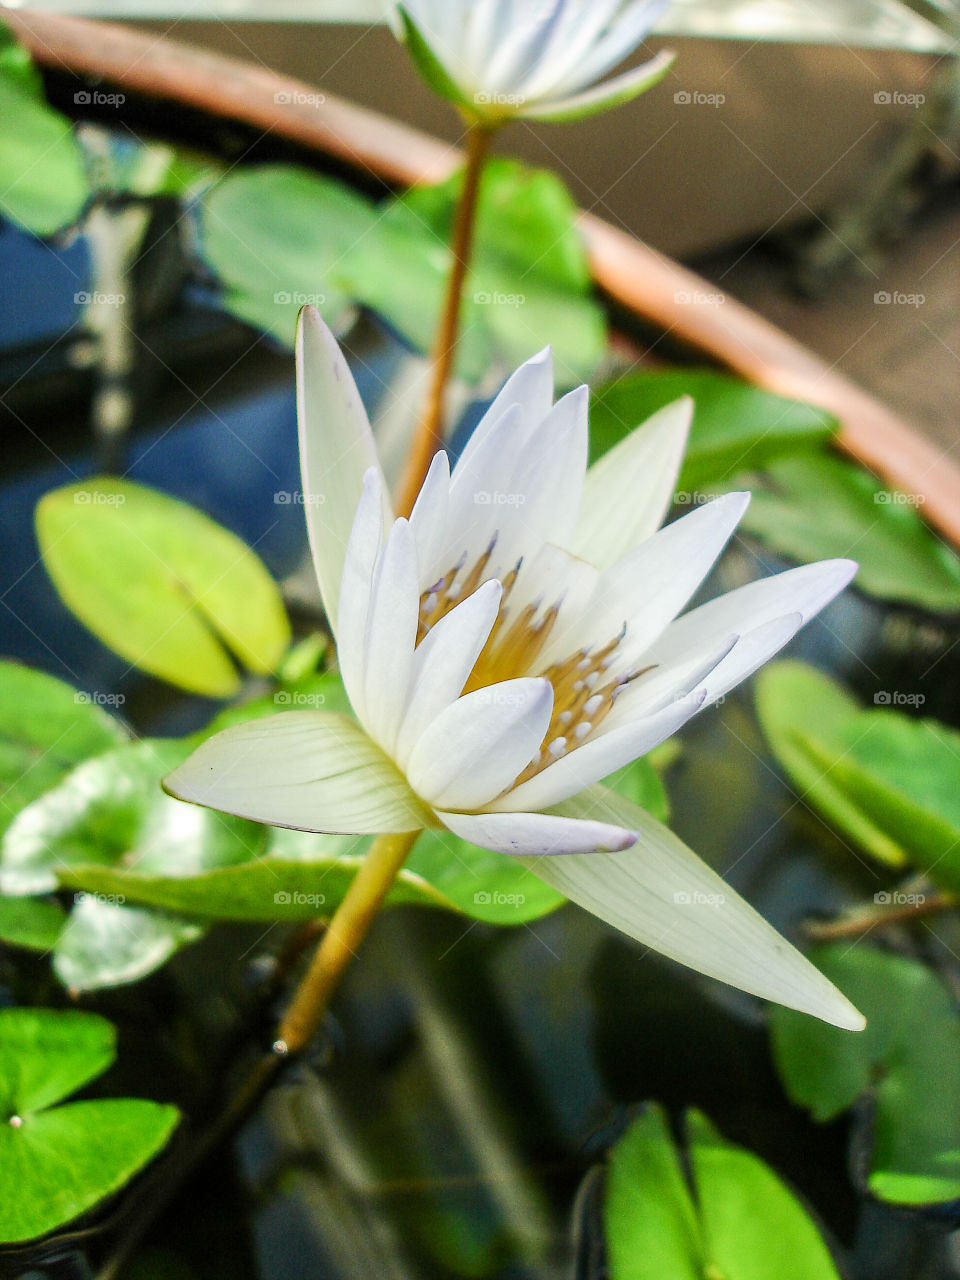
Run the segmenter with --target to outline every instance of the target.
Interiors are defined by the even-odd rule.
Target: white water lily
[[[397,8],[410,52],[427,82],[474,119],[497,121],[521,117],[550,121],[577,119],[614,107],[639,95],[665,75],[674,57],[665,51],[640,66],[608,80],[602,80],[640,45],[668,5],[666,0],[403,0]]]
[[[679,616],[732,536],[750,495],[727,494],[659,530],[673,495],[691,416],[689,399],[663,409],[588,469],[587,388],[554,402],[550,351],[531,359],[507,382],[451,471],[446,453],[437,453],[409,519],[394,519],[365,412],[343,355],[316,310],[304,311],[298,337],[299,408],[304,499],[314,563],[355,720],[319,710],[291,711],[233,727],[211,738],[165,781],[174,796],[258,821],[317,832],[373,834],[442,826],[474,844],[525,859],[529,868],[568,896],[644,943],[711,976],[848,1028],[863,1024],[845,998],[664,826],[596,783],[657,745],[764,663],[849,582],[857,566],[846,560],[806,566],[748,585]]]

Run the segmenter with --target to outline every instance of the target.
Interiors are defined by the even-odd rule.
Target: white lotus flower
[[[397,8],[410,52],[427,82],[439,93],[458,104],[471,118],[494,121],[520,117],[551,121],[582,118],[632,99],[663,78],[674,57],[665,51],[639,67],[608,80],[602,80],[644,40],[665,9],[669,0],[403,0]]]
[[[525,858],[532,871],[632,936],[704,973],[850,1028],[863,1021],[838,992],[665,827],[597,782],[655,746],[764,663],[849,582],[857,566],[844,560],[803,567],[740,588],[677,618],[710,570],[737,526],[750,495],[725,495],[656,532],[672,498],[692,411],[687,399],[661,411],[587,470],[587,389],[582,387],[554,404],[551,353],[534,357],[510,379],[474,433],[451,474],[446,453],[437,453],[409,520],[393,518],[365,411],[340,350],[316,311],[304,311],[298,338],[299,402],[303,483],[312,553],[355,721],[320,710],[292,711],[233,727],[211,738],[165,781],[178,797],[267,824],[334,833],[407,832],[438,825],[482,847]]]

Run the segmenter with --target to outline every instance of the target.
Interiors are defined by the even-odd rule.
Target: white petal
[[[751,497],[746,493],[732,493],[710,502],[672,523],[628,553],[602,575],[584,622],[584,632],[595,643],[605,643],[619,632],[625,621],[628,632],[618,651],[618,661],[629,666],[644,658],[649,647],[683,608],[702,583],[735,530]],[[739,628],[727,626],[720,635]]]
[[[356,834],[412,831],[430,825],[432,820],[397,769],[350,718],[321,711],[292,711],[234,726],[210,738],[163,781],[164,789],[179,799],[266,824],[316,832]]]
[[[383,538],[383,480],[378,470],[372,467],[365,475],[344,562],[342,580],[340,585],[337,654],[339,668],[351,704],[358,717],[363,721],[365,714],[365,649],[373,576]]]
[[[404,768],[415,744],[431,723],[458,698],[488,638],[499,611],[502,589],[499,581],[491,580],[484,584],[452,610],[433,627],[416,649],[409,697],[393,756]]]
[[[520,410],[521,433],[531,433],[552,408],[554,393],[554,374],[552,349],[547,347],[526,362],[509,378],[472,434],[461,454],[456,468],[471,469],[474,456],[481,448],[487,435],[499,422],[508,409],[516,405]]]
[[[414,790],[436,809],[478,809],[507,788],[536,755],[549,725],[553,700],[552,688],[547,680],[524,678],[482,688],[462,697],[439,715],[415,744],[407,768],[407,775]]]
[[[633,4],[628,4],[589,51],[577,64],[561,83],[555,85],[551,93],[559,95],[575,92],[577,88],[595,82],[627,58],[646,37],[667,7],[669,0],[634,0]],[[644,68],[637,68],[625,74],[635,74]]]
[[[696,690],[704,691],[704,706],[708,705],[708,692],[714,675],[739,646],[740,637],[713,637],[681,660],[669,662],[648,672],[626,687],[618,697],[612,710],[600,729],[601,734],[609,732],[641,717],[654,714],[679,698],[685,698]]]
[[[674,53],[662,50],[656,57],[639,67],[583,93],[523,108],[520,113],[527,118],[548,122],[558,122],[581,119],[610,109],[632,99],[651,87],[664,77],[674,61]]]
[[[339,594],[346,550],[366,470],[372,467],[381,471],[369,422],[354,381],[337,342],[315,308],[306,306],[300,313],[296,342],[298,415],[302,482],[309,539],[324,606],[332,629],[336,632]],[[385,512],[388,516],[385,484],[382,489]]]
[[[514,405],[507,409],[485,436],[479,448],[461,459],[455,466],[450,482],[446,543],[449,570],[464,556],[469,567],[495,541],[500,545],[515,545],[514,527],[520,522],[519,506],[509,487],[523,448],[524,440],[520,406]],[[490,563],[491,576],[495,576],[494,563]]]
[[[448,456],[444,450],[439,450],[434,456],[410,516],[410,526],[416,543],[421,593],[451,566],[443,563],[446,547],[450,476]]]
[[[419,618],[420,589],[416,550],[413,535],[406,520],[400,519],[395,522],[389,534],[375,574],[368,619],[365,652],[364,723],[371,735],[388,753],[392,753],[406,703],[411,679]]]
[[[518,92],[530,99],[553,96],[562,87],[567,77],[583,61],[585,52],[589,49],[621,4],[623,0],[591,0],[583,4],[567,4],[566,9],[566,21],[555,29],[549,44],[544,48],[542,57],[534,73],[516,87]]]
[[[538,64],[544,48],[564,6],[564,0],[540,0],[536,6],[525,5],[514,13],[514,20],[506,29],[498,31],[498,39],[483,70],[483,87],[488,91],[513,93]]]
[[[676,731],[701,708],[706,692],[701,689],[671,703],[659,711],[632,721],[579,746],[490,806],[497,811],[541,810],[548,808],[585,789],[648,752]]]
[[[638,807],[603,788],[597,788],[560,807],[563,816],[613,822],[639,831],[637,844],[627,852],[529,860],[528,867],[564,895],[642,944],[698,971],[763,998],[797,1009],[849,1030],[861,1030],[865,1021],[847,999],[730,887],[671,832]]]
[[[456,835],[483,848],[514,856],[527,856],[535,858],[623,850],[632,846],[637,836],[634,831],[618,826],[592,821],[581,821],[537,813],[492,813],[470,814],[438,812],[437,817]]]
[[[547,415],[530,438],[518,460],[516,471],[505,487],[517,510],[513,530],[516,543],[500,550],[504,563],[511,564],[520,556],[533,554],[545,541],[566,547],[576,525],[583,490],[587,461],[589,388],[583,385],[562,398]]]
[[[858,567],[854,561],[839,559],[799,567],[746,585],[712,600],[673,622],[650,650],[650,661],[668,659],[687,652],[712,634],[734,631],[744,634],[793,612],[801,613],[804,624],[811,619],[849,584]]]
[[[608,568],[620,557],[655,533],[662,523],[671,505],[687,441],[693,410],[693,401],[687,396],[661,409],[612,448],[588,470],[578,524],[570,546],[573,552],[602,569]]]

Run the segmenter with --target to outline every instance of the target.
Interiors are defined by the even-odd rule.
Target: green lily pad
[[[330,325],[341,321],[352,300],[338,282],[341,258],[357,241],[370,233],[377,220],[376,206],[340,182],[291,165],[270,164],[234,169],[208,193],[201,207],[204,255],[223,285],[225,306],[242,320],[294,346],[298,310],[307,303],[317,306]]]
[[[267,674],[277,668],[289,642],[289,625],[279,589],[256,554],[237,537],[185,503],[128,481],[99,477],[50,492],[40,501],[36,514],[37,534],[44,563],[63,601],[100,640],[134,665],[194,693],[226,698],[237,691],[240,683],[231,653],[253,672]]]
[[[71,1221],[126,1184],[167,1143],[180,1118],[176,1108],[142,1100],[116,1099],[78,1102],[57,1107],[52,1106],[104,1072],[116,1058],[115,1029],[102,1018],[86,1013],[14,1008],[0,1011],[0,1171],[5,1185],[17,1191],[0,1199],[0,1242],[13,1243],[38,1238]]]
[[[866,710],[835,681],[798,662],[775,663],[759,674],[755,685],[759,719],[772,749],[806,801],[868,854],[895,868],[915,866],[952,892],[960,892],[960,733],[930,718],[918,719],[893,709],[894,691],[879,694],[881,706]],[[913,698],[917,695],[897,693],[897,697]]]
[[[468,381],[477,382],[497,360],[511,371],[549,342],[553,345],[559,381],[568,386],[585,379],[593,372],[606,350],[606,328],[602,310],[594,299],[586,253],[575,223],[576,207],[564,184],[551,172],[530,169],[512,160],[495,159],[488,164],[481,185],[472,269],[464,291],[458,370]],[[457,175],[440,185],[415,188],[382,209],[373,230],[359,237],[337,270],[352,295],[385,317],[419,351],[431,350],[445,294],[450,264],[449,243],[463,175]]]
[[[77,221],[91,193],[82,152],[75,138],[70,121],[47,104],[42,82],[27,50],[14,41],[6,27],[0,22],[0,119],[16,124],[0,131],[0,212],[10,220],[38,236],[49,236]]]
[[[838,1280],[838,1272],[820,1232],[799,1201],[766,1164],[750,1152],[726,1141],[703,1115],[691,1109],[685,1119],[690,1176],[688,1181],[662,1108],[649,1104],[613,1149],[606,1180],[604,1219],[611,1280],[702,1280],[706,1277],[727,1280]]]
[[[824,452],[781,459],[766,467],[766,489],[746,482],[755,493],[741,526],[778,552],[805,563],[827,558],[853,556],[860,564],[856,587],[881,599],[919,606],[934,611],[960,610],[960,559],[927,528],[908,496],[891,492],[861,468]]]
[[[830,1121],[867,1096],[873,1110],[872,1147],[868,1185],[873,1194],[884,1200],[915,1205],[960,1199],[960,1019],[954,997],[931,971],[918,962],[862,945],[853,947],[845,944],[818,948],[810,958],[833,982],[838,983],[868,1018],[866,1031],[854,1037],[782,1008],[771,1010],[772,1047],[777,1068],[790,1099],[820,1121]]]
[[[62,779],[74,765],[125,740],[126,731],[95,699],[42,672],[12,662],[0,662],[0,834],[16,813]]]
[[[689,442],[678,482],[679,500],[689,502],[702,498],[705,485],[729,487],[736,473],[761,467],[784,455],[817,448],[831,438],[838,426],[836,419],[822,409],[768,392],[732,377],[708,370],[672,370],[624,376],[597,389],[592,402],[590,429],[591,461],[596,460],[655,412],[685,395],[691,396],[696,404]]]

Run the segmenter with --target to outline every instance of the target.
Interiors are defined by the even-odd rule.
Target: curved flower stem
[[[394,882],[420,833],[416,832],[397,835],[382,835],[375,840],[322,938],[309,969],[299,986],[280,1024],[273,1046],[273,1053],[283,1056],[301,1053],[317,1032],[340,980]]]
[[[495,128],[489,124],[473,123],[467,135],[468,155],[463,188],[458,206],[452,244],[453,260],[444,309],[431,358],[431,379],[426,399],[399,487],[396,504],[397,515],[409,515],[434,455],[443,443],[442,421],[446,389],[453,366],[459,330],[463,290],[471,259],[482,175]]]
[[[896,906],[873,906],[860,908],[835,921],[820,922],[816,921],[808,922],[805,928],[806,934],[817,942],[835,941],[861,937],[872,929],[913,922],[931,914],[954,909],[960,905],[960,900],[950,894],[938,893],[924,897],[919,901]]]

